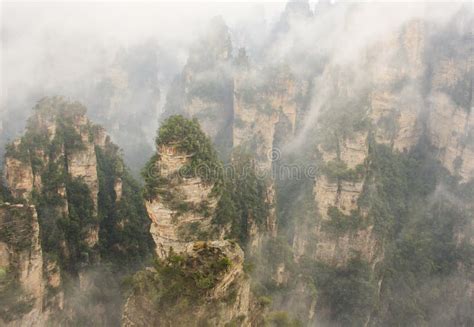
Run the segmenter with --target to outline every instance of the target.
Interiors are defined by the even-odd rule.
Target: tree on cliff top
[[[216,182],[218,179],[221,165],[216,152],[210,140],[201,129],[199,122],[195,119],[187,119],[180,115],[174,115],[165,120],[159,129],[156,141],[157,148],[163,146],[174,147],[179,152],[189,156],[189,161],[180,171],[181,176],[192,177],[200,177],[206,182]],[[152,157],[146,166],[143,175],[146,182],[147,188],[152,188],[159,176],[149,173],[155,166],[160,157],[159,153]]]

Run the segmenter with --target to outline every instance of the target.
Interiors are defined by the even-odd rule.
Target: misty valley
[[[31,326],[216,327],[474,326],[474,32],[474,6],[470,3],[408,2],[404,3],[289,0],[285,2],[133,2],[2,3],[0,137],[0,326],[16,327]]]

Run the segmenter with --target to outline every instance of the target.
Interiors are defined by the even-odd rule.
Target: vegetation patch
[[[162,146],[172,147],[176,149],[178,153],[185,155],[189,155],[188,163],[179,170],[180,177],[200,177],[205,183],[212,183],[221,178],[222,167],[220,162],[209,138],[205,135],[196,119],[191,120],[187,119],[180,115],[176,115],[168,118],[160,127],[156,140],[156,144],[158,148]],[[160,159],[160,155],[156,153],[148,162],[142,172],[145,182],[145,188],[144,195],[146,199],[150,200],[158,194],[161,187],[166,187],[170,180],[161,174],[159,170],[158,163]]]
[[[247,243],[250,224],[255,224],[258,226],[264,226],[270,211],[270,205],[267,201],[267,190],[268,186],[267,181],[258,176],[253,160],[252,156],[242,151],[235,151],[233,157],[230,168],[230,174],[226,174],[222,183],[218,185],[217,192],[220,196],[213,221],[216,225],[223,226],[230,225],[231,229],[229,237],[237,239],[244,245]]]
[[[212,306],[216,305],[209,302],[210,291],[215,287],[232,265],[232,261],[219,248],[207,246],[204,242],[201,247],[191,254],[179,254],[172,253],[165,259],[156,259],[153,268],[138,272],[127,282],[135,296],[144,296],[153,302],[160,321],[174,321],[192,318],[196,308],[210,304]],[[205,318],[211,318],[213,310],[208,310],[209,315]]]
[[[352,169],[348,168],[346,162],[339,160],[334,160],[326,163],[324,167],[322,168],[322,172],[327,176],[330,181],[339,181],[339,180],[351,182],[356,182],[362,180],[365,172],[365,167],[361,164],[357,165],[356,167]]]
[[[329,318],[332,323],[336,323],[342,326],[363,326],[366,321],[368,315],[372,309],[376,298],[376,283],[375,276],[372,272],[370,265],[356,255],[350,259],[346,266],[340,267],[333,267],[320,262],[314,262],[307,266],[303,265],[303,269],[309,269],[305,272],[313,279],[318,291],[318,305],[322,307],[326,307],[330,308]]]
[[[4,209],[0,206],[0,219],[1,223],[0,234],[0,240],[10,245],[17,251],[25,250],[31,248],[33,237],[33,213],[30,208],[21,206],[22,207],[9,206]]]
[[[383,279],[382,293],[373,320],[380,325],[392,325],[396,324],[409,325],[450,325],[454,318],[452,312],[433,312],[436,306],[443,307],[447,300],[459,310],[456,320],[464,322],[469,321],[469,314],[461,310],[463,299],[458,297],[466,286],[460,281],[449,284],[449,280],[457,280],[460,266],[465,267],[466,271],[472,270],[474,248],[465,241],[456,242],[456,231],[466,226],[471,218],[468,213],[459,206],[461,201],[472,201],[472,194],[450,174],[432,155],[433,151],[430,144],[426,142],[421,143],[408,153],[393,152],[388,146],[372,143],[370,149],[371,174],[367,179],[374,181],[367,185],[360,200],[361,205],[369,207],[369,218],[374,221],[374,229],[379,237],[384,239],[385,246],[384,261],[378,270],[379,278]]]
[[[327,212],[329,220],[323,220],[323,228],[327,231],[336,235],[342,235],[348,232],[353,231],[360,229],[364,226],[364,219],[361,215],[359,211],[355,210],[351,211],[350,215],[347,215],[334,206],[329,207]]]
[[[131,269],[143,263],[152,253],[154,245],[149,232],[150,221],[144,203],[140,187],[125,166],[120,155],[120,149],[112,143],[107,143],[105,148],[96,147],[95,151],[97,156],[99,187],[98,200],[98,217],[100,224],[99,242],[101,257],[122,267],[127,267]],[[116,183],[121,183],[122,194],[119,200],[115,190]]]
[[[26,293],[18,282],[15,272],[1,268],[0,269],[0,319],[7,323],[20,318],[25,314],[32,310],[34,303],[34,299]]]

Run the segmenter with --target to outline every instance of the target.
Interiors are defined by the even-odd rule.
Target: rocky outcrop
[[[440,163],[468,189],[474,175],[474,119],[472,113],[472,84],[473,62],[470,26],[467,33],[458,18],[449,32],[421,20],[413,20],[369,47],[361,57],[344,64],[325,58],[314,58],[297,66],[315,65],[314,71],[296,76],[288,65],[272,63],[264,67],[250,62],[243,49],[234,61],[230,34],[223,21],[215,20],[207,36],[191,49],[188,61],[168,97],[167,114],[179,113],[199,120],[205,132],[221,150],[223,157],[233,163],[232,149],[245,149],[253,155],[252,164],[265,173],[271,171],[283,147],[308,120],[303,141],[311,141],[308,157],[319,165],[320,173],[309,187],[310,199],[288,196],[296,205],[278,204],[285,230],[280,234],[284,246],[292,238],[293,252],[277,253],[268,260],[270,275],[263,286],[294,287],[294,293],[281,301],[282,307],[291,306],[292,298],[300,301],[305,322],[318,319],[332,310],[323,305],[335,303],[369,325],[371,304],[356,296],[370,297],[374,288],[380,295],[387,286],[381,277],[386,265],[376,266],[398,242],[394,241],[384,250],[385,232],[398,241],[397,229],[404,231],[404,223],[412,219],[402,195],[392,205],[386,197],[380,211],[374,210],[371,195],[385,188],[384,171],[376,171],[372,150],[381,148],[392,165],[382,168],[394,171],[395,189],[408,194],[406,180],[414,177],[411,160],[423,163],[426,158],[410,157],[422,145],[434,156],[429,168]],[[210,158],[200,157],[195,161],[198,152],[185,150],[195,139],[178,144],[181,139],[197,135],[175,128],[182,133],[176,140],[159,144],[156,157],[144,179],[152,181],[154,193],[147,198],[146,207],[151,223],[150,232],[154,239],[157,264],[135,275],[132,292],[125,302],[122,322],[124,326],[179,325],[248,326],[261,324],[251,307],[256,304],[243,268],[244,255],[239,246],[224,239],[231,235],[247,246],[248,254],[258,256],[267,235],[277,236],[275,203],[277,198],[275,182],[271,180],[263,193],[254,179],[231,187],[245,189],[222,194],[223,183],[188,171]],[[14,199],[30,204],[38,194],[53,197],[58,203],[47,214],[66,226],[78,206],[72,200],[71,182],[91,199],[81,198],[81,205],[92,201],[92,218],[99,213],[99,199],[119,204],[126,195],[127,185],[120,176],[111,176],[101,190],[98,151],[110,144],[103,130],[95,128],[85,117],[82,107],[59,99],[46,99],[39,104],[30,126],[34,126],[25,138],[12,144],[6,156],[6,180]],[[44,282],[47,289],[59,289],[62,283],[60,269],[56,261],[40,259],[37,248],[23,252],[11,246],[12,239],[0,233],[0,268],[9,273],[11,266],[19,271],[15,278],[25,291],[19,298],[32,301],[29,313],[13,321],[29,325],[41,298],[43,308],[52,305],[63,308],[63,293],[44,297]],[[126,70],[117,66],[110,70],[107,109],[124,107],[136,100],[127,94],[132,80]],[[306,1],[296,1],[288,5],[273,38],[285,42],[285,34],[297,20],[311,22],[313,16]],[[87,249],[82,265],[87,265],[102,236],[97,220],[93,220],[81,229],[81,240]],[[456,244],[461,246],[472,234],[463,224],[454,227]],[[83,253],[72,253],[65,238],[58,241],[65,258],[82,257]],[[64,173],[67,178],[52,187],[48,168]],[[93,284],[78,267],[80,290],[90,289]],[[361,313],[350,303],[342,303],[346,293],[364,306]],[[145,82],[150,92],[150,107],[156,107],[158,93]],[[278,191],[290,193],[299,188],[291,181]],[[70,107],[71,112],[61,116],[56,110],[58,106]],[[293,266],[308,270],[308,276],[292,271]],[[123,217],[117,224],[122,231],[129,220]],[[33,208],[23,205],[4,209],[8,211]],[[220,207],[223,194],[229,196],[227,206]],[[43,276],[38,275],[38,264],[43,266]],[[323,280],[328,275],[341,283]],[[195,149],[207,144],[200,139]],[[344,28],[352,28],[349,17]],[[465,213],[473,209],[460,206]],[[120,244],[109,248],[122,250]],[[305,81],[313,73],[311,84]],[[358,12],[356,6],[347,12]]]
[[[54,324],[65,324],[83,314],[81,310],[85,305],[76,299],[75,291],[65,294],[64,289],[66,279],[71,290],[76,290],[83,297],[93,297],[96,292],[103,292],[97,281],[86,283],[80,281],[87,267],[101,268],[100,262],[104,259],[98,246],[107,247],[111,253],[105,253],[106,260],[139,260],[148,255],[151,245],[151,239],[145,231],[149,226],[143,201],[138,193],[139,189],[128,174],[120,156],[118,147],[114,145],[101,127],[92,124],[85,115],[86,108],[79,103],[71,102],[59,97],[42,99],[36,106],[23,136],[7,147],[5,162],[6,188],[12,201],[26,204],[10,206],[2,218],[8,217],[24,208],[33,212],[30,217],[14,220],[12,229],[2,228],[2,232],[14,241],[29,231],[31,240],[22,242],[30,247],[34,246],[34,252],[19,252],[0,239],[1,263],[18,272],[8,285],[18,282],[25,293],[9,293],[11,302],[33,299],[27,303],[17,303],[15,308],[9,308],[8,313],[31,306],[33,311],[22,310],[21,325],[35,325],[24,319],[37,320],[37,325]],[[106,321],[110,304],[97,304],[97,310],[89,314],[102,321]],[[133,258],[128,254],[129,250],[134,252]]]
[[[121,178],[117,178],[115,181],[114,186],[114,190],[116,197],[116,202],[120,202],[121,198],[122,200],[123,190],[123,182]]]
[[[243,270],[244,253],[236,241],[228,241],[223,239],[235,239],[251,251],[261,245],[262,225],[267,225],[266,204],[270,195],[265,193],[265,187],[253,174],[251,163],[239,157],[234,158],[232,175],[226,175],[209,138],[202,131],[198,122],[176,115],[166,120],[159,129],[156,141],[157,153],[147,164],[145,178],[146,207],[151,221],[150,231],[156,246],[157,263],[136,275],[133,294],[126,301],[122,322],[125,326],[166,325],[171,323],[186,326],[197,326],[203,324],[218,326],[232,325],[253,326],[257,321],[261,322],[260,311],[264,309],[253,299],[248,278]],[[155,288],[160,290],[161,296],[153,296]],[[250,198],[249,203],[242,203],[243,197]],[[244,166],[245,171],[239,171],[239,164]],[[166,290],[169,286],[171,294]]]
[[[167,325],[170,323],[182,326],[197,326],[204,324],[215,326],[224,326],[235,324],[241,326],[250,326],[259,307],[251,307],[253,304],[250,291],[250,284],[243,269],[244,253],[237,244],[228,241],[190,242],[181,255],[182,261],[171,263],[166,261],[162,264],[176,272],[172,275],[166,277],[160,267],[139,273],[135,277],[136,286],[132,294],[125,303],[122,319],[122,325],[127,327],[134,326]],[[151,298],[148,292],[159,286],[153,285],[143,288],[147,284],[139,286],[147,278],[151,278],[155,283],[161,282],[165,288],[173,285],[177,276],[184,276],[180,283],[195,283],[196,277],[208,279],[210,283],[205,286],[197,283],[197,289],[187,290],[177,302],[173,303],[161,302],[161,298]]]
[[[296,120],[302,105],[302,100],[308,95],[308,83],[299,80],[292,75],[288,67],[273,67],[266,69],[259,69],[252,67],[240,65],[234,75],[234,95],[233,106],[232,143],[235,148],[241,148],[252,153],[255,157],[256,168],[262,176],[268,176],[268,181],[266,202],[270,208],[266,224],[265,231],[256,228],[256,224],[250,224],[251,235],[249,243],[251,249],[258,250],[262,244],[262,240],[265,234],[276,236],[277,230],[277,220],[275,208],[275,186],[274,179],[280,176],[272,176],[274,162],[280,160],[285,142],[295,134]]]
[[[207,239],[213,231],[211,224],[212,216],[218,200],[212,195],[213,184],[206,183],[199,177],[192,177],[188,178],[179,176],[180,170],[189,162],[191,155],[177,151],[176,146],[161,146],[158,151],[160,159],[155,164],[154,172],[158,172],[162,178],[167,178],[173,180],[170,184],[161,186],[166,190],[166,194],[158,195],[145,203],[151,222],[150,232],[156,244],[156,253],[160,258],[164,258],[168,255],[170,250],[177,252],[182,252],[190,242]]]
[[[317,210],[315,227],[310,229],[296,225],[293,243],[293,248],[296,259],[310,256],[320,263],[339,269],[348,265],[353,257],[366,263],[375,273],[377,264],[386,259],[386,244],[381,232],[376,230],[373,215],[370,211],[370,201],[363,197],[376,188],[371,169],[371,147],[383,144],[402,157],[407,156],[423,147],[429,148],[430,154],[463,183],[469,183],[473,177],[473,159],[472,76],[472,46],[465,46],[468,33],[458,34],[462,28],[456,25],[456,31],[442,31],[451,37],[452,52],[445,51],[446,39],[441,42],[433,35],[428,23],[419,20],[409,22],[403,28],[367,50],[361,72],[351,66],[343,69],[349,76],[343,79],[334,72],[338,69],[330,65],[326,68],[324,82],[331,85],[330,75],[336,78],[329,94],[339,101],[329,100],[329,110],[323,106],[319,113],[316,134],[322,135],[318,141],[317,153],[321,163],[321,174],[315,179],[314,194]],[[338,107],[338,101],[345,102],[344,97],[350,99],[347,104],[358,103],[349,115],[357,125],[352,126],[347,119],[345,109]],[[360,78],[359,83],[350,84],[352,70]],[[326,313],[324,307],[319,307],[316,316],[324,317]],[[360,124],[358,115],[362,116],[366,123]],[[349,222],[355,224],[348,228],[342,227]],[[367,90],[367,101],[362,91]],[[362,106],[367,108],[362,111],[358,110]],[[326,98],[321,90],[321,97]],[[379,288],[382,280],[378,280]]]
[[[32,194],[34,190],[39,195],[45,183],[51,184],[52,174],[59,176],[64,173],[72,179],[79,180],[87,186],[93,206],[93,213],[97,216],[99,186],[97,170],[97,164],[96,147],[104,147],[109,141],[104,131],[101,127],[93,125],[85,116],[86,108],[78,103],[72,103],[60,97],[44,98],[38,103],[28,124],[25,136],[11,144],[5,156],[5,171],[7,186],[15,198],[22,198],[33,204]],[[65,179],[62,184],[54,185],[56,194],[62,199],[62,204],[56,206],[59,213],[69,214],[68,195],[68,187]],[[94,247],[98,241],[98,226],[90,226],[86,242],[90,247]],[[47,176],[48,181],[43,181],[43,176]],[[57,171],[47,171],[52,168]]]
[[[363,188],[363,179],[359,178],[358,180],[350,181],[344,180],[340,178],[331,178],[321,175],[316,182],[314,190],[315,195],[318,205],[318,209],[321,217],[326,217],[329,207],[335,206],[347,215],[353,210],[357,210],[357,200]],[[320,146],[319,150],[322,160],[326,163],[338,161],[343,163],[349,169],[353,170],[364,165],[366,159],[368,154],[367,132],[357,132],[348,139],[342,138],[341,140],[337,139],[336,151],[328,151]]]

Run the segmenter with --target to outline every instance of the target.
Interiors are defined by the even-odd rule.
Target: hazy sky
[[[267,28],[276,20],[284,8],[286,1],[195,1],[142,1],[138,2],[98,1],[70,1],[25,1],[1,2],[1,69],[0,73],[1,92],[0,111],[4,110],[5,98],[20,88],[25,94],[40,83],[44,88],[65,85],[68,81],[85,78],[102,66],[108,55],[113,56],[117,47],[132,46],[153,38],[163,47],[173,54],[180,63],[185,61],[189,45],[204,28],[211,17],[221,15],[232,30],[239,26],[255,26],[251,23],[266,21]],[[311,8],[318,1],[310,1]]]
[[[198,40],[212,17],[221,16],[232,31],[234,49],[244,45],[250,50],[261,45],[284,9],[287,1],[142,1],[138,2],[98,1],[28,1],[0,2],[1,19],[0,84],[0,135],[11,137],[19,134],[34,102],[47,95],[64,95],[83,102],[88,97],[91,87],[97,83],[111,67],[119,49],[139,49],[140,45],[153,41],[163,53],[159,59],[161,63],[159,74],[164,74],[166,81],[157,86],[161,90],[164,101],[171,76],[179,72],[187,58],[190,45]],[[329,54],[333,61],[341,63],[357,59],[357,53],[366,46],[394,30],[409,19],[428,16],[422,1],[392,1],[379,6],[371,4],[362,8],[348,22],[346,9],[336,10],[311,22],[292,22],[291,32],[267,49],[267,61],[290,57],[295,59],[290,61],[298,70],[307,71],[306,62],[297,58],[307,58],[319,53]],[[440,5],[439,10],[430,10],[429,15],[438,20],[449,18],[449,10]],[[158,114],[150,109],[150,120],[157,121]],[[319,1],[309,1],[311,8]],[[152,135],[156,126],[152,125],[150,129]],[[396,2],[407,2],[401,5]],[[127,106],[128,111],[134,109]]]
[[[47,95],[64,95],[84,103],[90,98],[89,93],[111,68],[120,49],[133,49],[152,42],[164,53],[160,54],[161,66],[171,63],[170,67],[160,67],[160,74],[165,74],[168,79],[178,73],[187,59],[189,47],[204,31],[212,17],[221,15],[230,28],[247,27],[247,33],[253,34],[252,25],[270,27],[285,7],[286,2],[254,1],[250,2],[226,1],[213,2],[193,1],[182,2],[146,1],[136,2],[100,1],[1,1],[0,6],[1,51],[0,57],[0,155],[6,141],[19,135],[36,101]],[[150,107],[147,114],[149,121],[156,122],[159,115]],[[156,123],[147,127],[148,141],[152,141]],[[165,98],[168,81],[157,86],[162,93],[162,102]],[[125,107],[127,111],[140,109],[140,103],[135,103],[133,107]],[[128,112],[123,112],[125,118],[112,123],[127,121]],[[94,118],[94,108],[89,108],[89,115]],[[110,133],[115,133],[108,125]],[[122,141],[121,146],[127,147]],[[254,34],[260,35],[260,30]]]
[[[22,88],[24,93],[28,93],[28,89],[36,87],[39,81],[44,84],[66,81],[84,77],[90,75],[107,55],[108,50],[112,56],[118,46],[126,47],[152,39],[157,40],[160,45],[174,53],[178,60],[182,62],[186,59],[188,46],[204,28],[211,17],[221,14],[229,26],[247,24],[249,20],[256,19],[274,20],[284,7],[285,2],[268,2],[264,1],[240,2],[233,1],[207,2],[192,1],[188,2],[156,2],[78,1],[54,2],[32,1],[1,2],[1,86],[2,98],[0,110],[3,110],[5,97],[11,95],[13,89]],[[48,79],[46,75],[55,75],[54,81]]]

